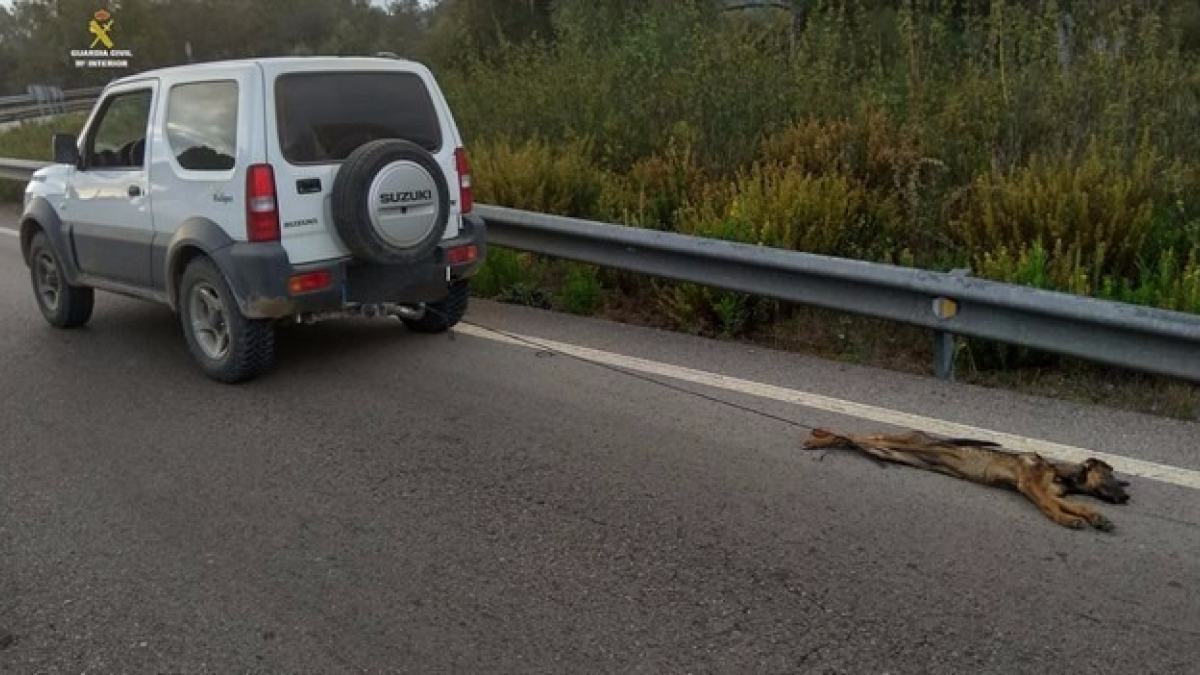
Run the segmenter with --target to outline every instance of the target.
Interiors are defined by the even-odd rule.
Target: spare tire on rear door
[[[423,259],[435,248],[442,237],[449,214],[449,198],[447,182],[441,168],[431,154],[416,144],[401,139],[380,139],[361,145],[344,160],[333,185],[331,207],[334,224],[342,240],[355,256],[371,262],[401,264]]]

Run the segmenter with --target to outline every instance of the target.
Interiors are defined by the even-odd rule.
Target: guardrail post
[[[31,84],[27,86],[27,91],[37,109],[38,116],[44,115],[44,97],[42,84]]]
[[[52,108],[54,112],[59,114],[68,112],[67,111],[65,100],[65,93],[60,87],[52,85],[49,88],[50,96],[52,103]]]
[[[934,368],[937,379],[945,381],[954,381],[955,341],[955,335],[947,331],[936,330],[934,334]],[[938,297],[933,300],[933,312],[940,319],[944,320],[952,318],[958,314],[959,304],[957,300],[947,297]],[[953,269],[950,274],[956,276],[969,276],[970,269]]]
[[[934,367],[938,380],[953,381],[954,377],[955,335],[944,331],[936,331],[934,337]]]

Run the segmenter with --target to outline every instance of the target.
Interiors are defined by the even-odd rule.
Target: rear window
[[[233,169],[235,165],[238,105],[238,84],[234,81],[216,81],[176,85],[171,89],[166,118],[166,129],[168,143],[180,166],[185,169],[219,171]]]
[[[381,138],[397,138],[411,141],[431,152],[437,152],[442,146],[441,130],[435,108],[425,84],[419,76],[411,73],[383,72],[331,72],[327,73],[296,73],[279,76],[275,85],[277,123],[283,155],[292,164],[325,163],[341,161],[360,145]]]

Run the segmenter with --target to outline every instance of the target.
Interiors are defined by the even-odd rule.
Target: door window
[[[147,89],[117,94],[109,99],[102,111],[87,146],[86,164],[87,168],[105,168],[134,169],[143,167],[144,161],[145,140],[153,93]]]

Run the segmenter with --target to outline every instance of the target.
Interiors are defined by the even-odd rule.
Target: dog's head
[[[1115,477],[1113,467],[1098,459],[1090,458],[1079,464],[1077,470],[1067,477],[1067,482],[1071,490],[1078,493],[1089,495],[1107,502],[1117,504],[1123,504],[1129,501],[1129,496],[1125,489],[1130,484],[1126,481],[1119,480]]]

